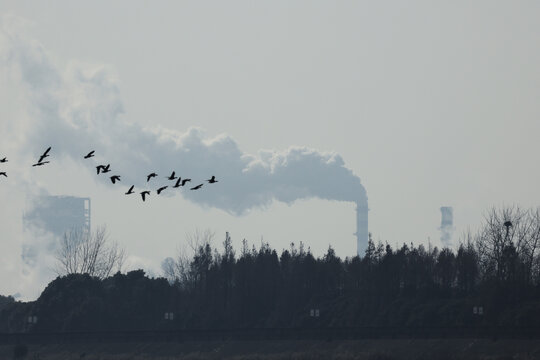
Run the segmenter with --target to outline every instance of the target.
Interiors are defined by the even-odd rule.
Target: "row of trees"
[[[440,250],[436,247],[421,245],[415,248],[412,243],[395,250],[387,244],[380,243],[374,244],[370,237],[365,255],[361,258],[357,257],[347,258],[343,261],[337,258],[331,246],[325,256],[317,261],[336,262],[336,271],[351,274],[359,265],[362,270],[358,272],[356,279],[366,277],[365,284],[379,277],[378,271],[392,273],[390,268],[394,268],[395,280],[399,279],[401,288],[414,281],[417,288],[428,283],[445,290],[454,290],[461,293],[468,293],[481,283],[491,282],[502,283],[518,283],[522,286],[538,285],[540,281],[540,209],[523,210],[518,207],[507,207],[502,209],[493,208],[486,215],[480,230],[475,234],[467,233],[462,237],[457,253],[447,247]],[[187,256],[185,251],[179,251],[177,259],[167,258],[162,265],[165,277],[187,289],[199,286],[206,281],[208,274],[214,269],[224,269],[223,276],[232,277],[231,267],[241,264],[251,258],[256,258],[272,252],[268,243],[262,243],[259,251],[253,247],[249,249],[244,239],[240,256],[237,260],[228,232],[223,243],[223,254],[212,248],[214,234],[207,230],[189,235],[187,241],[193,256]],[[301,241],[298,250],[293,243],[290,249],[281,252],[280,261],[286,261],[290,257],[297,257],[308,262],[315,260],[309,249],[305,250]],[[421,273],[425,274],[425,278],[421,280]],[[226,283],[231,283],[233,279],[227,279]],[[398,260],[391,260],[394,256]]]
[[[538,280],[540,273],[540,209],[523,210],[518,207],[506,207],[501,209],[492,208],[486,215],[482,226],[477,234],[466,233],[461,240],[461,244],[457,254],[447,248],[440,251],[436,248],[419,246],[417,250],[420,257],[429,254],[431,265],[424,264],[428,267],[437,266],[436,273],[441,276],[432,280],[447,288],[470,289],[477,280],[495,280],[499,282],[509,281],[530,284]],[[67,232],[61,241],[57,253],[57,262],[56,271],[59,276],[77,273],[90,275],[103,279],[120,270],[124,262],[124,250],[115,242],[110,241],[105,227],[99,227],[92,234],[77,229]],[[176,259],[168,258],[162,264],[163,273],[166,278],[188,288],[195,282],[204,280],[205,269],[215,266],[214,261],[225,261],[229,275],[231,266],[236,260],[231,240],[227,233],[222,254],[211,247],[215,235],[209,230],[197,231],[187,235],[186,242],[191,253],[186,252],[184,247],[178,254]],[[370,269],[382,261],[389,248],[381,243],[375,245],[370,239],[363,261],[370,263]],[[256,253],[254,249],[249,250],[244,241],[241,256]],[[399,251],[405,254],[410,248],[405,245]],[[301,255],[305,252],[301,243],[299,251]],[[295,252],[293,243],[289,254]],[[262,248],[269,248],[269,244],[262,244]],[[346,258],[346,262],[355,260]],[[412,243],[410,249],[414,249]]]
[[[153,279],[147,278],[142,270],[109,276],[71,274],[53,281],[36,302],[22,307],[12,304],[0,312],[0,320],[7,316],[22,316],[30,311],[39,315],[41,320],[35,328],[41,330],[65,330],[157,328],[276,327],[303,326],[447,326],[483,324],[514,325],[534,325],[533,321],[540,317],[540,258],[538,246],[540,219],[538,210],[524,210],[517,208],[491,209],[479,233],[465,235],[457,251],[421,245],[405,244],[398,248],[370,240],[364,256],[340,259],[330,247],[324,256],[317,258],[302,243],[294,244],[279,254],[265,242],[257,248],[244,241],[238,255],[233,247],[231,237],[227,234],[219,251],[213,245],[214,235],[209,231],[198,231],[187,238],[191,255],[185,251],[163,262],[165,278]],[[485,309],[483,317],[473,314],[472,307],[480,304]],[[175,312],[174,321],[164,321],[164,312]],[[316,319],[310,316],[310,309],[319,309],[321,316]],[[18,323],[13,319],[3,323]]]

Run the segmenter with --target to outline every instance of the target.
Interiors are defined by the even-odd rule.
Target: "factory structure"
[[[73,230],[78,230],[84,233],[89,233],[91,228],[91,202],[90,198],[85,198],[69,196],[40,196],[32,199],[31,203],[27,205],[27,209],[23,215],[23,227],[24,239],[22,253],[23,260],[30,266],[35,263],[40,250],[45,250],[52,253],[57,249],[58,241],[63,237],[66,232]]]
[[[440,208],[441,214],[441,225],[439,229],[441,232],[441,242],[444,247],[452,247],[452,237],[454,229],[453,218],[453,208],[448,206],[444,206]]]
[[[369,210],[367,201],[367,197],[364,201],[356,201],[356,221],[357,231],[355,234],[357,242],[357,256],[364,257],[369,238],[368,223],[368,212]],[[441,224],[439,228],[441,235],[440,239],[443,247],[452,247],[452,238],[454,230],[453,208],[449,206],[444,206],[440,208],[441,214]]]
[[[69,196],[42,196],[34,199],[31,208],[23,214],[23,225],[25,230],[34,227],[44,230],[58,236],[63,236],[65,232],[75,228],[86,232],[90,232],[91,222],[90,214],[91,212],[91,203],[90,198],[84,198]]]

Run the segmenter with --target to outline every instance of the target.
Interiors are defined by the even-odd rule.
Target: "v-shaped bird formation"
[[[156,191],[157,195],[161,195],[167,188],[178,188],[183,187],[187,184],[185,183],[193,181],[189,178],[183,178],[180,176],[176,176],[176,171],[172,171],[171,175],[163,177],[166,179],[175,182],[173,186],[166,185],[159,187]],[[39,157],[37,162],[32,165],[32,167],[40,167],[50,163],[50,160],[45,160],[50,157],[50,152],[52,147],[48,147]],[[95,167],[97,175],[105,174],[111,172],[111,164],[100,164]],[[116,184],[121,181],[121,175],[116,174],[109,177],[112,184]],[[151,190],[144,189],[140,193],[143,203],[146,199],[151,194]],[[153,172],[148,174],[146,178],[148,184],[154,178],[158,177],[157,173]],[[83,159],[89,159],[95,157],[95,149],[83,156]],[[135,194],[135,185],[131,185],[129,189],[125,194],[126,195]],[[211,184],[217,183],[216,177],[212,175],[210,179],[204,180]],[[190,190],[198,190],[202,188],[204,184],[204,182],[190,188]],[[8,162],[7,156],[3,158],[0,158],[0,164]],[[7,178],[8,176],[6,171],[0,171],[0,177],[2,176]]]

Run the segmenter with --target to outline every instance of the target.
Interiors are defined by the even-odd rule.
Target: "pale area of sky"
[[[51,2],[3,0],[0,11],[30,20],[30,34],[46,48],[60,66],[72,60],[111,66],[117,72],[126,119],[147,126],[160,126],[184,132],[191,126],[203,127],[212,135],[225,133],[233,137],[244,152],[255,153],[260,149],[284,149],[294,144],[339,153],[349,168],[360,177],[368,193],[370,212],[369,227],[374,239],[393,244],[406,242],[439,244],[440,206],[453,206],[456,230],[454,242],[467,227],[477,227],[486,208],[504,203],[536,208],[540,194],[540,141],[540,3],[532,1],[406,1],[379,2],[369,1],[272,1],[268,2],[236,1],[180,1],[158,2],[136,1]],[[136,207],[74,166],[66,170],[66,182],[46,174],[41,182],[51,193],[92,197],[93,224],[107,223],[112,236],[124,244],[128,252],[159,269],[159,262],[183,242],[184,234],[198,227],[214,229],[219,246],[226,231],[230,231],[238,249],[242,237],[258,245],[262,237],[278,250],[303,240],[318,255],[322,255],[330,243],[342,257],[356,254],[354,204],[311,199],[288,206],[280,202],[237,218],[220,210],[203,208],[176,197]],[[19,111],[13,107],[3,108],[0,121],[10,123]],[[15,287],[1,284],[0,293],[14,292]],[[13,242],[8,249],[16,257],[18,246]],[[11,91],[0,85],[2,95]]]

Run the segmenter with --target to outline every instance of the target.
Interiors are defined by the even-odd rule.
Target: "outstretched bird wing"
[[[49,161],[45,161],[41,162],[41,161],[37,163],[32,165],[33,167],[37,166],[41,166],[46,164],[50,162]]]
[[[41,163],[45,158],[49,156],[48,154],[51,149],[51,147],[49,147],[40,157],[38,163]]]

